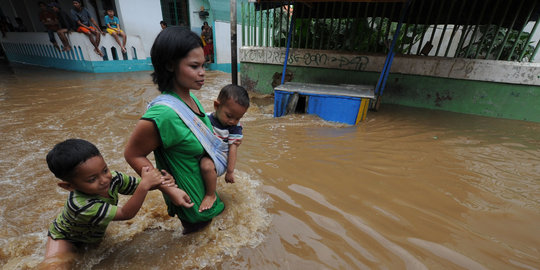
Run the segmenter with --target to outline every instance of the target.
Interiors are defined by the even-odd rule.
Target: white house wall
[[[118,16],[122,27],[128,35],[136,35],[140,37],[147,55],[150,56],[150,50],[155,39],[161,30],[160,24],[159,22],[163,19],[160,0],[115,0]]]
[[[199,34],[201,34],[201,27],[203,24],[204,20],[201,19],[198,14],[198,11],[200,11],[201,7],[204,7],[203,1],[199,0],[189,0],[188,5],[189,18],[190,22],[191,30]],[[209,25],[212,25],[212,23],[208,21]]]
[[[214,32],[215,38],[215,52],[216,60],[215,60],[217,64],[231,63],[231,45],[230,22],[215,21],[215,26]],[[239,55],[239,49],[242,45],[242,29],[241,25],[237,25],[237,55]]]

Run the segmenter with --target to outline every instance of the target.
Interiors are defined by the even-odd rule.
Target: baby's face
[[[72,179],[71,184],[73,188],[77,190],[85,193],[91,195],[100,195],[104,197],[108,197],[108,191],[112,177],[107,165],[104,160],[102,156],[95,156],[78,165],[75,169],[74,176]]]
[[[222,125],[227,126],[232,126],[237,125],[239,121],[244,115],[247,110],[246,107],[240,105],[232,99],[228,99],[227,101],[222,104],[216,101],[214,104],[215,114],[218,120]]]

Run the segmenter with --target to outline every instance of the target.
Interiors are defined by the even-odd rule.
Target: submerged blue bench
[[[278,117],[292,113],[305,113],[317,115],[323,119],[329,121],[339,122],[354,125],[364,120],[367,114],[370,100],[374,100],[374,87],[367,85],[333,85],[315,84],[292,82],[288,82],[274,88],[274,117]]]

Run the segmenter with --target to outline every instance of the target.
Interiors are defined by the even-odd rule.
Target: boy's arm
[[[121,30],[120,25],[118,17],[115,22],[116,22],[116,26],[118,31],[120,31]]]
[[[133,218],[137,213],[141,207],[149,190],[153,187],[162,183],[161,173],[154,169],[145,166],[142,170],[142,177],[141,181],[133,194],[123,207],[118,207],[115,217],[114,216],[113,220],[127,220]]]
[[[234,183],[235,181],[234,176],[234,172],[237,154],[237,151],[238,145],[235,143],[231,144],[229,144],[229,149],[227,161],[227,169],[225,177],[226,182],[229,183]]]

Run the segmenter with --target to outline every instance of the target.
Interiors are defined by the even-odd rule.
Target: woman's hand
[[[161,186],[168,187],[177,187],[177,185],[173,176],[169,174],[166,170],[161,170],[162,179]]]
[[[191,200],[188,194],[183,190],[179,188],[168,188],[166,192],[170,199],[173,204],[177,206],[182,206],[187,208],[191,208],[194,204]]]

